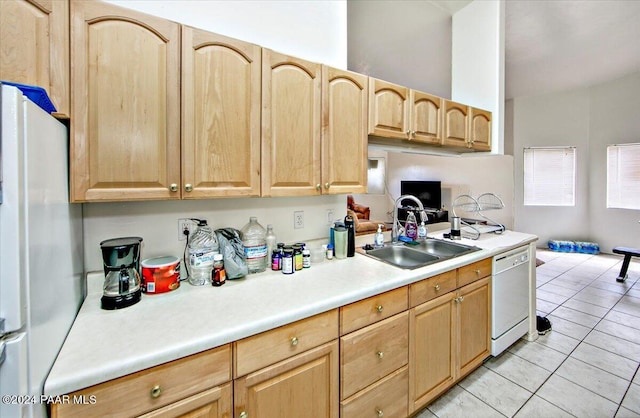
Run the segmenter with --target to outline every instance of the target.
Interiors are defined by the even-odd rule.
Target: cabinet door
[[[433,144],[440,144],[442,140],[442,98],[418,91],[411,90],[410,96],[411,112],[411,132],[410,139],[421,142]]]
[[[71,42],[72,46],[73,114],[71,138],[71,189],[73,201],[142,200],[155,199],[178,199],[180,178],[179,24],[102,2],[88,1],[72,1],[71,6],[72,11]]]
[[[69,117],[69,0],[1,0],[0,5],[0,80],[44,87],[57,110],[56,116]]]
[[[230,418],[232,413],[232,383],[213,388],[198,394],[143,415],[139,418],[172,418],[176,417],[183,418]]]
[[[321,65],[285,55],[263,48],[262,79],[262,196],[286,196],[317,195],[321,193],[320,176],[321,92]]]
[[[333,194],[344,193],[366,193],[367,169],[367,119],[368,83],[366,76],[351,72],[323,66],[322,87],[322,175],[323,193]]]
[[[491,112],[471,107],[470,108],[469,117],[470,123],[470,127],[469,131],[471,147],[474,149],[482,151],[491,151],[491,143],[492,135],[491,126],[492,116]]]
[[[412,413],[428,403],[453,384],[456,378],[455,359],[456,342],[455,337],[453,299],[456,292],[451,292],[411,309],[409,319],[409,412]]]
[[[408,139],[409,125],[409,88],[369,77],[369,134],[386,138],[391,138]]]
[[[314,417],[337,418],[339,405],[338,394],[338,341],[331,342],[245,376],[234,381],[234,408],[236,417],[285,418]]]
[[[443,145],[449,146],[468,147],[468,106],[448,100],[444,100],[444,120],[443,127],[444,131],[443,138]]]
[[[408,316],[407,312],[403,312],[392,317],[354,332],[342,337],[340,341],[341,365],[340,369],[341,391],[341,399],[345,399],[394,371],[407,364]]]
[[[490,355],[491,347],[491,300],[490,277],[486,277],[458,290],[459,295],[457,299],[456,306],[458,312],[459,352],[459,377],[462,377],[476,368]]]
[[[183,199],[234,196],[260,196],[260,125],[261,47],[190,27],[182,26],[182,193]]]

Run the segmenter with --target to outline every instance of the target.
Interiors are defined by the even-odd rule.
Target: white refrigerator
[[[3,397],[0,403],[0,417],[46,417],[46,405],[39,402],[45,380],[81,305],[85,292],[83,278],[82,208],[79,204],[69,204],[68,179],[68,129],[24,96],[18,88],[0,84],[0,350],[0,392]]]

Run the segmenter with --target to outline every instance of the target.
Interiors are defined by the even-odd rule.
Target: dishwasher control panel
[[[529,262],[529,254],[527,248],[519,248],[503,254],[494,257],[493,264],[493,268],[494,274]]]

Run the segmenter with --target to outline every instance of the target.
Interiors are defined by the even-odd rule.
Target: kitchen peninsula
[[[331,370],[329,381],[336,386],[327,393],[335,407],[328,416],[337,416],[338,400],[337,343],[338,335],[338,307],[343,315],[347,305],[380,295],[392,294],[395,289],[406,292],[397,299],[404,300],[404,308],[398,308],[399,314],[382,320],[375,325],[390,327],[388,332],[396,332],[399,327],[389,321],[406,321],[408,305],[407,290],[412,284],[489,259],[493,256],[518,247],[528,246],[531,257],[535,259],[535,236],[511,231],[498,235],[488,234],[475,241],[463,239],[462,243],[481,247],[480,251],[412,270],[400,269],[360,254],[345,260],[328,260],[289,276],[270,271],[234,281],[220,288],[198,288],[183,284],[177,291],[159,295],[146,295],[140,303],[123,310],[101,311],[99,304],[100,292],[90,291],[45,384],[45,394],[51,396],[66,394],[87,388],[83,393],[91,395],[96,385],[215,348],[224,346],[224,353],[213,352],[229,363],[226,379],[215,384],[229,383],[234,378],[235,416],[239,416],[238,384],[246,373],[252,373],[256,368],[248,367],[243,373],[238,350],[243,342],[251,343],[251,336],[272,334],[281,330],[291,346],[282,358],[275,353],[274,362],[292,356],[288,361],[323,349],[329,353],[324,359]],[[314,345],[306,346],[304,336],[288,335],[289,326],[297,321],[308,324],[309,332],[326,334]],[[535,337],[535,275],[532,267],[530,273],[530,321],[529,340]],[[153,407],[124,414],[144,413],[163,406],[161,389],[154,386],[144,389],[145,396],[158,402]],[[407,334],[398,337],[405,345],[399,351],[404,351],[405,365],[380,381],[406,378]],[[64,411],[64,407],[79,405],[55,405],[54,410],[59,417],[72,416],[73,408]],[[351,334],[345,337],[346,318],[340,316],[341,347]],[[100,274],[90,275],[88,280],[101,282]],[[379,360],[387,359],[383,351],[378,351]],[[277,369],[278,365],[267,362],[266,366]],[[92,411],[79,409],[85,416]],[[98,395],[95,406],[101,403]],[[231,365],[232,356],[234,369],[232,374]],[[478,365],[488,356],[488,351]],[[378,309],[382,314],[383,304]]]

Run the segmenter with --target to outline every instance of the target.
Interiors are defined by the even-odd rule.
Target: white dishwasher
[[[492,290],[492,332],[491,355],[497,356],[529,331],[529,283],[530,261],[527,245],[507,252],[494,257],[492,268],[493,273]]]

